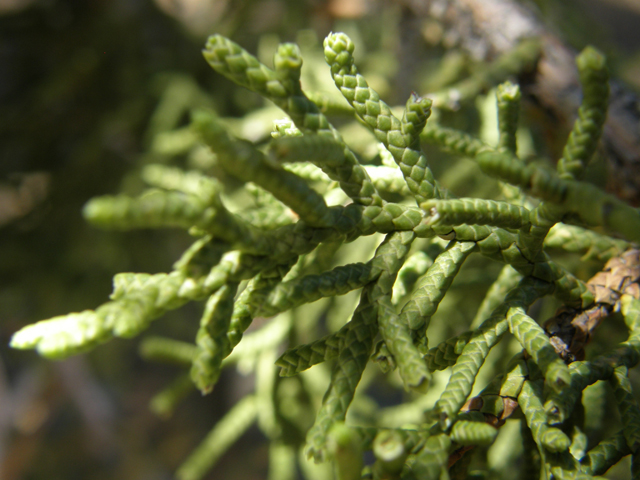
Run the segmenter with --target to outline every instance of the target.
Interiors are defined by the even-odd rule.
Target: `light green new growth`
[[[196,172],[165,165],[145,165],[141,176],[151,188],[133,195],[104,196],[87,202],[83,215],[96,226],[119,230],[168,227],[185,229],[195,238],[169,274],[122,273],[115,276],[111,300],[95,309],[56,317],[24,327],[10,340],[13,348],[32,349],[53,359],[88,351],[113,337],[135,337],[166,312],[195,301],[205,303],[199,325],[185,325],[185,331],[198,331],[191,343],[154,335],[142,340],[139,353],[147,360],[177,364],[183,371],[151,400],[151,410],[166,418],[193,389],[209,394],[230,364],[255,377],[255,390],[236,403],[175,473],[180,480],[200,480],[231,445],[255,423],[269,443],[269,479],[322,478],[303,458],[333,462],[339,479],[407,480],[479,478],[473,469],[491,464],[487,478],[512,478],[519,464],[523,469],[519,478],[589,479],[631,455],[634,479],[640,471],[640,408],[633,392],[631,369],[640,362],[640,265],[630,265],[623,275],[608,267],[587,283],[590,264],[570,273],[576,254],[594,263],[633,261],[623,254],[640,242],[639,210],[580,180],[598,146],[608,103],[607,72],[603,56],[590,46],[577,59],[584,99],[555,172],[519,159],[516,137],[521,100],[526,94],[507,78],[532,67],[541,51],[537,40],[528,40],[468,78],[432,97],[410,94],[400,120],[356,68],[355,45],[345,33],[332,33],[324,41],[324,53],[333,81],[347,103],[301,89],[302,57],[296,44],[280,44],[271,69],[229,39],[213,34],[202,53],[214,71],[271,101],[288,116],[275,121],[270,140],[257,145],[230,135],[223,118],[202,109],[192,112],[191,128],[157,133],[153,149],[183,165],[183,155],[207,159]],[[459,107],[500,82],[496,95],[498,118],[497,145],[444,125],[447,116],[436,112],[443,125],[428,121],[433,109]],[[420,141],[474,161],[475,173],[460,163],[451,166],[475,182],[483,173],[500,181],[494,198],[454,198],[443,174],[441,187],[429,166]],[[615,339],[616,320],[599,318],[619,311],[630,335],[613,349],[605,342],[584,354],[586,341],[599,335],[594,325],[606,320]],[[351,149],[327,117],[339,114],[347,132],[357,121],[365,125],[368,147]],[[389,382],[384,391],[401,386],[411,395],[403,405],[380,407],[377,387],[383,376]],[[549,295],[564,306],[549,323],[538,317]],[[508,427],[511,416],[521,422],[522,462]],[[610,409],[617,409],[622,423],[614,437],[605,431]],[[373,464],[364,467],[363,452],[373,450]],[[612,390],[615,403],[609,401],[603,383]]]

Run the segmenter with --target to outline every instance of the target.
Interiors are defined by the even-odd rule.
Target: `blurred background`
[[[250,387],[251,380],[228,371],[210,396],[191,395],[170,419],[160,419],[148,410],[149,399],[175,375],[171,368],[142,362],[137,353],[137,340],[115,340],[86,355],[59,362],[43,361],[35,353],[9,350],[10,335],[30,322],[99,306],[109,297],[112,275],[121,272],[166,272],[190,243],[187,233],[171,231],[104,232],[88,226],[81,217],[82,205],[93,196],[137,188],[140,166],[163,158],[152,146],[159,132],[187,125],[189,107],[212,106],[221,116],[239,118],[265,104],[259,97],[247,93],[209,69],[200,52],[209,33],[225,34],[267,63],[279,41],[296,41],[319,58],[322,38],[331,31],[347,31],[356,42],[359,62],[366,77],[390,104],[404,103],[411,89],[423,93],[446,85],[442,76],[431,75],[445,59],[453,63],[457,49],[434,30],[432,19],[417,17],[409,2],[371,0],[0,0],[0,479],[168,479],[220,416]],[[608,54],[614,75],[637,93],[640,89],[640,3],[636,0],[540,0],[528,3],[553,32],[577,50],[590,42]],[[207,478],[266,479],[267,449],[259,433],[252,430],[224,457]],[[200,311],[198,305],[189,305],[158,320],[152,330],[183,339],[193,338]],[[318,68],[319,84],[330,81],[328,71],[312,59],[309,68]]]

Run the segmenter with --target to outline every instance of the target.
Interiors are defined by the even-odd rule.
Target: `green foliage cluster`
[[[294,479],[299,467],[307,478],[327,478],[327,471],[306,462],[305,456],[321,463],[332,459],[339,479],[426,479],[478,477],[472,455],[491,445],[506,420],[520,422],[525,478],[595,478],[630,453],[634,477],[640,470],[638,434],[640,410],[631,390],[628,371],[640,361],[640,300],[626,293],[613,305],[622,315],[630,335],[613,350],[571,363],[559,355],[547,331],[527,313],[536,301],[549,296],[580,312],[601,302],[592,289],[549,256],[550,249],[564,249],[603,262],[640,242],[639,211],[580,179],[597,146],[606,111],[608,89],[605,60],[594,48],[586,48],[578,58],[584,99],[556,172],[519,159],[516,140],[520,94],[518,86],[506,81],[497,90],[499,140],[496,146],[429,120],[433,101],[413,94],[398,117],[358,71],[353,58],[354,44],[344,33],[328,35],[323,48],[334,83],[349,104],[318,94],[306,95],[300,84],[302,57],[296,44],[280,44],[271,69],[233,42],[217,34],[209,38],[203,53],[210,66],[232,81],[274,102],[288,117],[275,123],[271,140],[260,146],[232,136],[222,120],[210,111],[194,110],[190,129],[172,132],[168,138],[176,153],[191,149],[201,157],[202,171],[187,171],[165,165],[146,165],[141,176],[151,188],[136,197],[123,195],[95,198],[85,206],[84,217],[97,226],[113,229],[177,227],[187,229],[196,240],[167,274],[119,273],[110,300],[95,310],[61,316],[25,327],[14,335],[11,345],[57,359],[84,352],[114,337],[136,337],[163,313],[193,301],[206,302],[194,343],[149,336],[140,345],[144,358],[183,364],[186,371],[153,399],[152,409],[166,415],[195,387],[205,395],[213,390],[224,367],[234,362],[256,375],[255,389],[228,412],[176,473],[181,480],[198,480],[255,421],[270,442],[270,479]],[[466,330],[432,345],[436,313],[468,259],[481,255],[505,264]],[[483,173],[502,182],[497,199],[457,198],[434,178],[420,141],[474,160]],[[587,431],[587,413],[601,405],[606,391],[593,392],[587,387],[603,379],[610,383],[623,425],[621,432],[603,440]],[[371,133],[379,153],[373,161],[351,150],[328,116],[354,114]],[[469,95],[475,95],[483,81],[500,79],[537,53],[535,42],[528,42],[482,75],[465,83]],[[374,367],[408,394],[407,403],[380,409],[366,392],[376,375]],[[504,345],[492,379],[470,400],[484,363],[494,347]],[[363,261],[339,264],[355,241]],[[507,462],[493,465],[491,474],[508,476]],[[374,464],[363,466],[363,451],[373,450]],[[286,339],[291,348],[280,353]],[[324,335],[308,336],[325,328]]]

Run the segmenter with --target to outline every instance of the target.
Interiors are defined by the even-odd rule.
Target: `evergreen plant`
[[[115,195],[92,199],[83,211],[90,223],[107,229],[185,228],[195,239],[168,274],[123,273],[116,275],[110,300],[94,310],[60,316],[25,327],[12,337],[13,348],[34,349],[47,358],[59,359],[87,351],[114,337],[130,338],[143,333],[154,319],[189,302],[205,302],[199,328],[193,343],[155,336],[143,339],[140,352],[147,359],[184,364],[184,372],[153,399],[152,406],[159,413],[170,412],[195,386],[203,395],[212,392],[223,368],[235,362],[255,373],[255,389],[232,408],[177,471],[180,480],[198,480],[250,426],[256,422],[269,441],[270,479],[294,479],[299,466],[306,478],[324,478],[299,453],[320,463],[332,461],[339,479],[458,479],[514,475],[510,462],[487,462],[487,451],[502,430],[510,446],[501,448],[502,456],[517,455],[522,478],[593,479],[630,454],[632,478],[640,478],[640,412],[628,374],[640,359],[640,250],[640,215],[637,210],[581,178],[598,145],[607,110],[608,76],[603,55],[589,46],[577,58],[583,101],[556,170],[518,157],[519,86],[507,81],[497,86],[498,140],[496,146],[431,120],[432,99],[412,94],[400,115],[382,100],[355,66],[353,42],[344,33],[332,33],[324,40],[324,52],[334,83],[349,106],[332,97],[303,92],[300,82],[302,57],[296,44],[280,44],[270,69],[235,43],[217,34],[209,38],[202,54],[216,72],[275,103],[288,117],[275,122],[270,141],[259,145],[234,137],[213,111],[194,110],[190,129],[169,134],[175,148],[200,156],[202,169],[188,171],[161,164],[145,165],[141,177],[152,187],[138,196]],[[474,161],[479,168],[474,174],[499,179],[500,190],[493,198],[457,198],[432,174],[421,141]],[[513,53],[435,99],[436,103],[477,94],[489,82],[499,82],[540,55],[535,41],[526,41]],[[354,115],[373,134],[368,138],[376,153],[369,158],[351,149],[328,117]],[[463,265],[474,257],[485,257],[504,265],[471,318],[467,313],[479,287]],[[584,282],[553,258],[561,249],[607,265],[591,279]],[[629,334],[618,345],[586,349],[602,320],[614,325],[622,318]],[[393,407],[377,406],[374,388],[382,376],[390,389],[404,388],[406,402]],[[554,299],[563,306],[550,318],[533,319],[543,299]],[[621,430],[603,439],[608,427],[604,417],[609,408],[618,408]],[[471,295],[456,296],[452,286],[468,281]],[[364,466],[364,451],[373,451],[373,462]],[[250,330],[256,319],[269,319]]]

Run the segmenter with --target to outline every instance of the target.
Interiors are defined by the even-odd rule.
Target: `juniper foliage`
[[[172,132],[165,139],[179,151],[190,150],[208,160],[208,171],[187,171],[162,165],[146,165],[141,176],[152,188],[135,197],[120,195],[92,199],[83,210],[88,221],[102,228],[120,229],[176,227],[186,229],[196,239],[168,274],[123,273],[116,276],[111,300],[94,310],[56,317],[26,327],[14,335],[11,345],[57,359],[87,351],[112,338],[137,336],[165,312],[193,301],[206,302],[196,338],[190,343],[154,336],[143,339],[140,353],[148,359],[183,364],[185,372],[154,398],[151,408],[165,416],[195,387],[205,395],[213,390],[223,368],[235,362],[256,374],[255,390],[230,410],[176,473],[181,480],[200,480],[231,444],[255,422],[270,441],[270,479],[295,478],[298,463],[308,478],[324,478],[298,452],[318,462],[333,461],[339,479],[417,479],[466,478],[475,453],[492,445],[506,421],[522,423],[523,477],[534,478],[541,472],[559,479],[594,478],[630,454],[634,479],[640,469],[638,431],[640,412],[628,375],[640,359],[640,253],[632,247],[640,241],[640,213],[580,178],[596,149],[607,109],[607,72],[603,56],[590,46],[578,56],[584,100],[555,173],[517,157],[517,136],[520,87],[507,81],[497,88],[499,142],[494,146],[430,120],[432,100],[412,94],[399,118],[357,70],[353,42],[342,32],[327,36],[323,49],[334,83],[350,106],[322,95],[304,93],[300,83],[302,57],[296,44],[280,44],[271,69],[233,42],[219,35],[210,37],[202,54],[211,67],[237,84],[269,99],[288,116],[275,124],[269,144],[260,146],[234,137],[213,111],[194,110],[191,129]],[[438,312],[469,257],[483,256],[505,265],[465,330],[432,346]],[[503,188],[498,199],[456,198],[433,177],[421,141],[475,161],[484,174],[499,179]],[[581,398],[586,410],[603,403],[588,386],[608,380],[622,421],[622,430],[611,438],[588,440],[586,428],[605,430],[576,414]],[[329,115],[354,115],[373,135],[381,165],[372,164],[351,149],[328,119]],[[536,42],[529,41],[489,68],[486,75],[468,80],[461,92],[477,96],[482,84],[497,82],[536,58]],[[599,322],[619,311],[630,333],[614,350],[585,353],[585,348]],[[374,408],[366,390],[375,375],[372,365],[406,390],[408,401],[398,407]],[[585,283],[550,258],[560,248],[608,264],[601,273]],[[337,253],[358,239],[383,236],[367,259],[336,266]],[[564,306],[544,324],[530,317],[533,303],[551,295]],[[493,349],[501,355],[489,379],[480,371]],[[305,334],[325,317],[330,331],[317,339]],[[232,193],[252,200],[241,209],[233,208]],[[375,463],[363,466],[363,451],[373,450]],[[309,319],[298,313],[311,303],[318,305]],[[260,328],[248,331],[256,318],[272,318]],[[472,396],[475,383],[485,388]],[[355,309],[344,298],[356,299]],[[516,352],[507,342],[515,338]]]

